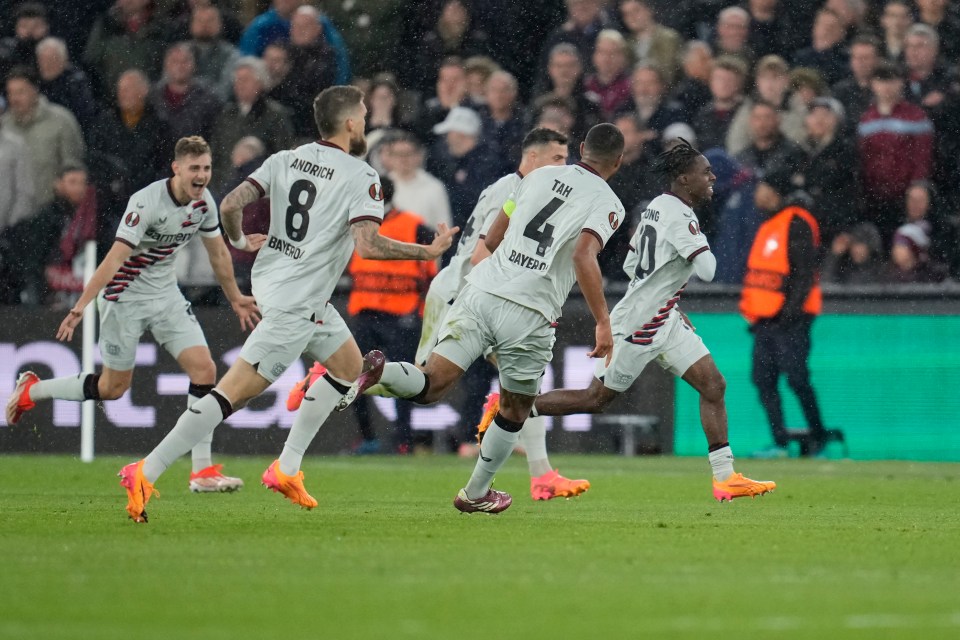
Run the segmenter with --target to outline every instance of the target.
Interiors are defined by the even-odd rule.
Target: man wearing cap
[[[801,143],[804,153],[797,172],[802,176],[802,186],[814,201],[811,211],[821,226],[823,244],[827,245],[835,235],[858,221],[859,215],[857,198],[858,162],[856,151],[850,138],[844,135],[844,107],[836,98],[821,97],[814,99],[804,120],[805,136]]]
[[[818,222],[805,208],[790,203],[796,197],[793,172],[786,170],[769,172],[756,187],[755,202],[758,209],[772,216],[759,228],[750,252],[741,295],[740,310],[749,323],[754,339],[752,378],[759,391],[760,399],[770,423],[774,445],[755,454],[764,457],[786,457],[788,440],[778,383],[781,374],[785,374],[789,385],[797,396],[810,431],[806,454],[818,454],[825,441],[825,430],[807,366],[811,344],[810,333],[813,319],[822,311],[822,300],[817,263],[820,245],[820,234]]]
[[[427,170],[443,182],[448,191],[454,225],[463,228],[483,188],[497,179],[497,172],[501,164],[496,152],[487,145],[480,142],[482,124],[480,116],[473,109],[458,106],[451,109],[444,120],[433,127],[433,132],[440,137],[435,144],[429,159]]]

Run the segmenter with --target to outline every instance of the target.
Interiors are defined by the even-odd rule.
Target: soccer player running
[[[680,144],[658,156],[652,169],[669,180],[670,190],[654,199],[643,213],[630,245],[631,250],[624,263],[624,271],[632,278],[627,292],[611,313],[614,340],[613,357],[609,362],[599,362],[590,387],[581,390],[563,389],[551,391],[536,398],[533,414],[554,416],[581,413],[600,413],[621,393],[628,389],[651,361],[684,380],[700,393],[700,416],[709,447],[709,461],[713,474],[713,494],[720,501],[764,494],[776,488],[775,482],[752,480],[734,472],[734,459],[728,441],[727,415],[724,398],[725,382],[707,348],[677,304],[690,276],[695,272],[702,281],[712,281],[717,263],[692,208],[710,202],[716,177],[707,158],[681,138]]]
[[[440,329],[439,340],[422,371],[408,363],[390,363],[361,377],[358,390],[362,391],[379,381],[390,394],[424,405],[440,400],[472,362],[490,348],[497,354],[502,404],[481,444],[478,462],[467,485],[458,492],[453,504],[459,511],[498,513],[508,508],[513,500],[508,493],[491,489],[492,477],[510,456],[532,407],[544,371],[552,356],[555,324],[575,279],[596,321],[596,343],[589,356],[606,359],[613,346],[610,322],[597,255],[624,218],[623,206],[606,182],[621,165],[624,140],[618,128],[606,123],[592,127],[580,147],[582,161],[570,166],[546,166],[527,175],[499,212],[486,237],[487,246],[497,249],[466,276],[466,282]]]
[[[190,407],[212,391],[217,371],[202,329],[176,283],[175,256],[195,237],[200,236],[218,281],[244,329],[253,329],[259,319],[254,297],[242,295],[235,280],[232,262],[220,231],[217,207],[207,186],[211,178],[211,153],[209,145],[199,136],[181,138],[175,145],[172,178],[157,181],[133,194],[118,229],[115,242],[56,332],[58,340],[70,341],[87,305],[96,299],[100,316],[100,347],[103,364],[101,372],[43,380],[30,370],[21,374],[6,409],[7,423],[14,424],[40,400],[113,400],[121,397],[131,386],[137,346],[141,335],[147,330],[173,356],[190,380],[186,405]],[[192,445],[192,471],[188,486],[195,492],[233,491],[243,486],[243,480],[222,474],[222,466],[211,463],[212,431]],[[250,247],[260,247],[266,236],[250,236]]]
[[[448,229],[442,224],[431,246],[393,241],[379,235],[379,224],[384,215],[379,175],[358,157],[366,151],[364,94],[354,87],[336,86],[322,91],[314,101],[314,115],[321,138],[316,142],[274,154],[243,183],[224,198],[221,209],[224,228],[233,246],[253,252],[258,248],[242,230],[242,210],[248,204],[268,195],[271,199],[269,233],[253,265],[252,286],[263,318],[241,348],[240,355],[214,389],[181,415],[174,428],[147,457],[124,467],[120,472],[121,484],[127,491],[127,514],[136,522],[147,522],[145,507],[161,474],[179,457],[210,434],[219,423],[269,387],[304,352],[323,364],[327,372],[309,388],[279,458],[261,476],[265,486],[307,509],[317,506],[317,501],[306,491],[300,466],[305,451],[325,419],[363,369],[363,358],[343,319],[328,301],[355,248],[362,257],[374,259],[435,260],[449,247],[458,228]]]
[[[526,135],[521,146],[521,160],[517,170],[499,179],[483,191],[461,235],[456,253],[447,266],[432,280],[426,299],[422,334],[415,361],[422,369],[438,342],[440,329],[454,300],[464,287],[466,277],[475,265],[490,255],[484,241],[502,206],[516,190],[524,176],[544,166],[565,166],[568,153],[568,140],[565,135],[547,128],[535,128]],[[530,417],[520,432],[519,444],[525,450],[531,481],[531,495],[534,500],[547,500],[557,497],[570,497],[578,495],[590,488],[588,480],[567,478],[551,467],[546,448],[545,417]]]

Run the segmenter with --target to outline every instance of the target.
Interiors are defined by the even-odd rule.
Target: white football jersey
[[[273,154],[247,179],[265,196],[270,196],[270,224],[267,241],[259,251],[252,269],[252,290],[259,304],[309,317],[323,309],[355,250],[349,226],[353,223],[368,219],[380,223],[384,217],[383,198],[378,173],[365,162],[348,154],[337,146],[323,140]]]
[[[657,331],[672,313],[689,278],[695,269],[692,263],[695,256],[709,249],[708,241],[700,230],[697,216],[688,204],[670,192],[656,197],[641,215],[638,226],[630,244],[630,250],[624,263],[624,271],[632,278],[627,291],[611,312],[611,324],[615,333],[628,334],[631,340],[638,344],[650,344]]]
[[[182,204],[175,200],[170,178],[154,182],[132,195],[117,232],[116,240],[129,246],[134,250],[103,290],[103,297],[110,301],[129,301],[153,299],[160,293],[177,287],[175,264],[176,255],[197,234],[207,237],[216,237],[220,235],[218,210],[210,191],[205,189],[201,199]]]
[[[533,171],[520,182],[512,199],[515,204],[504,239],[493,255],[476,266],[467,277],[467,282],[482,290],[540,312],[550,323],[556,320],[576,278],[572,257],[576,242],[582,232],[592,233],[604,246],[625,217],[623,206],[606,182],[590,167],[582,163],[560,167],[548,166]]]
[[[471,258],[478,243],[484,237],[503,206],[515,191],[522,178],[517,171],[500,178],[481,193],[470,217],[462,230],[456,252],[450,263],[439,272],[432,282],[430,288],[431,292],[449,302],[453,300],[463,287],[466,277],[472,269]]]

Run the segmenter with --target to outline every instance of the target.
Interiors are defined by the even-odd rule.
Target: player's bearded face
[[[350,140],[349,150],[348,151],[350,155],[357,157],[361,157],[367,152],[367,143],[365,137],[364,131],[361,129],[353,134]]]

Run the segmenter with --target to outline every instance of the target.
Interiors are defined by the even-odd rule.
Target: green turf
[[[499,516],[458,514],[450,504],[473,464],[452,457],[347,459],[310,457],[303,469],[321,507],[311,512],[299,510],[255,482],[267,459],[229,459],[227,470],[247,479],[247,488],[235,495],[190,495],[186,489],[187,464],[181,462],[157,483],[163,497],[149,503],[150,524],[135,525],[126,519],[122,494],[114,474],[123,461],[109,458],[87,465],[65,457],[0,456],[0,638],[170,639],[425,638],[499,639],[634,638],[864,638],[960,638],[960,466],[945,464],[821,462],[815,461],[739,462],[741,471],[778,481],[780,489],[769,497],[720,505],[712,500],[705,460],[697,458],[558,457],[555,461],[566,474],[589,477],[594,487],[580,499],[532,503],[522,458],[510,461],[496,485],[515,494],[515,506]]]

